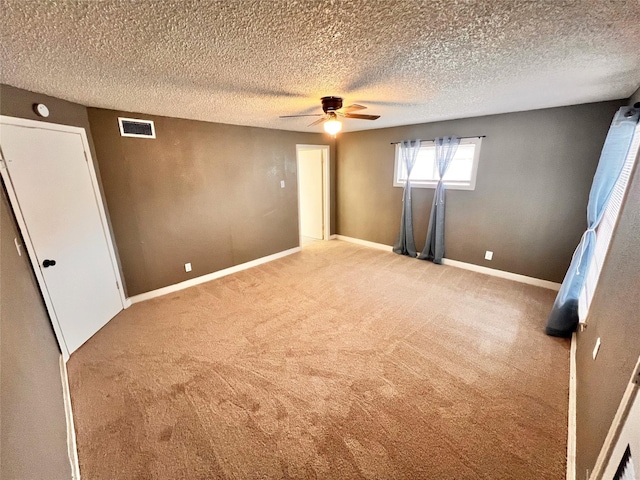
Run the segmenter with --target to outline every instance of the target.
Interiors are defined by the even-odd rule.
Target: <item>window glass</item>
[[[448,188],[459,189],[474,189],[481,139],[476,137],[471,139],[463,139],[457,149],[454,157],[444,177],[444,181]],[[434,188],[439,180],[439,174],[435,160],[435,146],[433,142],[423,142],[411,175],[411,182],[413,187]],[[396,147],[396,164],[394,176],[394,186],[404,186],[407,176],[406,165],[401,157],[400,146]]]

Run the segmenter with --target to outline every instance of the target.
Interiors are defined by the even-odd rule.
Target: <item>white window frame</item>
[[[579,296],[578,305],[579,324],[586,324],[590,307],[597,290],[601,271],[605,262],[613,235],[617,227],[620,215],[634,168],[639,161],[640,153],[640,124],[637,124],[632,141],[622,172],[615,185],[612,194],[609,199],[600,223],[596,230],[596,241],[586,279]]]
[[[467,145],[471,144],[475,145],[471,176],[470,180],[467,182],[445,181],[444,183],[447,189],[460,190],[475,190],[476,180],[480,153],[482,141],[482,137],[474,137],[470,138],[462,138],[459,145]],[[401,145],[396,143],[393,187],[405,187],[405,181],[399,179],[402,171]],[[411,179],[411,186],[415,188],[436,188],[439,180],[417,180]],[[435,141],[421,141],[421,148],[430,148],[435,147]]]

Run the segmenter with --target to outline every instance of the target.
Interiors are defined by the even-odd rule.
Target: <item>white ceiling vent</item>
[[[118,119],[121,136],[129,137],[150,138],[156,138],[155,131],[154,122],[152,121],[119,117]]]

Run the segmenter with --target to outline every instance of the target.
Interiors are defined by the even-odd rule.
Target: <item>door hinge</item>
[[[86,151],[83,150],[83,153],[85,157],[85,160],[88,164],[89,159],[88,161],[88,157]]]
[[[120,286],[118,281],[116,281],[116,285],[118,290],[120,290]]]

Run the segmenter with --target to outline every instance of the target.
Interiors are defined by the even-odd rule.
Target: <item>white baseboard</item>
[[[392,246],[382,244],[365,240],[355,238],[342,235],[335,235],[335,239],[346,241],[352,243],[370,247],[373,248],[386,251],[392,251]]]
[[[576,426],[577,404],[577,391],[576,362],[577,342],[576,333],[574,332],[571,339],[570,358],[570,375],[569,394],[568,417],[567,452],[567,461],[566,480],[576,480]]]
[[[60,361],[61,380],[63,393],[63,399],[65,411],[67,434],[67,446],[72,476],[72,480],[80,480],[80,472],[75,431],[69,385],[65,359],[61,354]]]
[[[332,234],[329,236],[329,240],[337,239],[338,235],[334,234]]]
[[[554,282],[504,271],[468,263],[446,258],[443,258],[442,264],[465,269],[514,281],[541,287],[556,291],[560,289],[561,284]]]
[[[300,246],[263,257],[241,264],[221,270],[204,275],[158,289],[130,297],[126,300],[132,304],[137,303],[181,290],[210,281],[260,265],[301,251]]]
[[[560,287],[559,283],[549,281],[486,267],[446,258],[443,258],[443,264],[498,277],[553,290],[558,291]],[[393,251],[391,246],[368,241],[341,235],[336,235],[337,239],[386,251]]]

